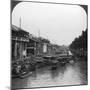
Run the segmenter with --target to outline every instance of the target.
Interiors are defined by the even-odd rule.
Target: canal
[[[86,61],[81,58],[79,59],[81,60],[73,61],[72,61],[64,65],[58,64],[57,66],[56,64],[56,69],[52,69],[53,66],[48,66],[41,68],[36,69],[30,76],[20,79],[21,78],[16,78],[12,79],[12,88],[28,88],[39,87],[43,87],[56,86],[60,86],[75,85],[86,85],[87,83],[87,65]]]

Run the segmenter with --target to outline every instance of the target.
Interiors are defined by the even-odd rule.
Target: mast
[[[38,30],[38,37],[40,37],[40,30]]]
[[[21,30],[21,18],[20,16],[19,23],[20,25],[19,26]]]

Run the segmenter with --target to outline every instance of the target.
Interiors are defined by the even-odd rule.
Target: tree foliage
[[[71,43],[70,48],[74,49],[78,49],[87,50],[87,28],[84,32],[83,30],[82,33],[79,37],[75,38],[73,42]]]

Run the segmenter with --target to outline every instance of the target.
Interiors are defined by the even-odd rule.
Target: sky
[[[84,30],[85,30],[87,26],[87,17],[86,13],[83,8],[77,5],[73,5],[59,4],[54,4],[40,3],[26,2],[22,2],[17,5],[16,6],[13,10],[12,15],[12,24],[17,26],[20,27],[20,17],[21,19],[21,28],[27,31],[31,34],[33,34],[33,35],[38,37],[39,36],[43,37],[50,40],[52,44],[53,43],[60,45],[69,45],[74,39],[80,35],[81,35],[83,29]]]

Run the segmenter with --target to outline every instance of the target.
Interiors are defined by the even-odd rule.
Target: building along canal
[[[33,73],[28,76],[23,78],[13,78],[12,81],[12,87],[15,88],[28,88],[43,87],[57,86],[61,86],[76,85],[87,85],[87,62],[86,58],[82,57],[75,57],[75,60],[70,60],[69,63],[67,63],[63,64],[63,65],[59,63],[55,65],[57,67],[53,69],[53,65],[45,66],[41,68],[36,68],[35,71],[31,72]]]

